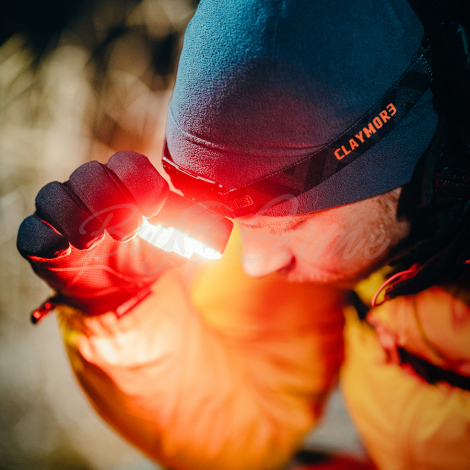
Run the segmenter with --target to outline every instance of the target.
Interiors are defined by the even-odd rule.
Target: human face
[[[271,217],[255,215],[238,218],[242,234],[242,263],[244,271],[251,277],[261,277],[276,271],[290,281],[307,281],[331,283],[343,287],[350,287],[380,267],[387,263],[392,249],[409,234],[410,226],[409,221],[397,218],[397,206],[401,187],[390,193],[348,205],[313,213],[295,216]]]

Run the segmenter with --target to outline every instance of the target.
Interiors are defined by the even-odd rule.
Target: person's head
[[[424,34],[422,26],[405,0],[379,1],[366,0],[317,2],[308,1],[248,0],[226,4],[212,0],[203,0],[187,30],[168,118],[166,155],[182,170],[222,185],[223,198],[239,219],[244,235],[244,265],[247,273],[256,276],[281,269],[292,279],[340,280],[359,278],[386,261],[391,249],[407,236],[410,222],[397,219],[399,188],[409,182],[417,162],[432,138],[437,120],[431,104],[429,56],[417,55]]]

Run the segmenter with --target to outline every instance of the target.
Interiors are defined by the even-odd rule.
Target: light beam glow
[[[207,259],[211,260],[220,259],[223,255],[199,241],[172,227],[166,228],[160,225],[152,225],[144,217],[144,222],[136,235],[167,252],[174,252],[189,259],[195,253]]]

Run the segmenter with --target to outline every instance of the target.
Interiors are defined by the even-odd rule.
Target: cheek
[[[386,253],[391,242],[390,238],[383,227],[366,227],[356,224],[350,227],[346,227],[336,223],[317,223],[316,226],[305,227],[301,233],[297,234],[292,245],[292,250],[298,262],[317,264],[325,263],[331,267],[360,269],[363,265],[367,265],[382,257]]]
[[[328,225],[322,224],[310,224],[303,228],[300,232],[293,234],[291,238],[290,238],[292,251],[295,253],[296,259],[300,260],[309,259],[317,259],[323,255],[328,247],[331,243],[332,236],[339,227],[335,224]]]

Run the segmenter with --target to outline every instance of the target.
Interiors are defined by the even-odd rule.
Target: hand
[[[24,220],[19,229],[17,245],[22,256],[29,261],[36,274],[58,293],[57,300],[82,310],[85,314],[95,315],[110,311],[116,311],[144,290],[158,278],[168,261],[172,265],[182,262],[177,255],[167,253],[140,238],[135,236],[144,218],[154,216],[161,208],[169,192],[168,184],[144,155],[125,151],[113,155],[105,166],[96,161],[86,163],[73,172],[66,183],[52,182],[42,188],[36,198],[36,213]]]

